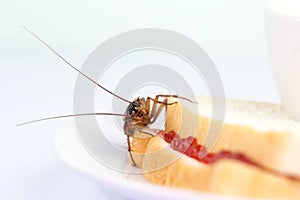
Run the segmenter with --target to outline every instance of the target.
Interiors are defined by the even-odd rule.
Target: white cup
[[[273,67],[278,90],[281,98],[281,102],[286,111],[290,113],[295,119],[300,120],[300,0],[270,0],[265,7],[265,22],[267,42],[271,61]]]

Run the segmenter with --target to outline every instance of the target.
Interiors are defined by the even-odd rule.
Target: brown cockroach
[[[88,113],[76,114],[64,115],[39,119],[19,124],[16,126],[20,126],[36,122],[54,119],[70,117],[86,116],[91,115],[109,115],[120,116],[124,117],[124,123],[123,130],[127,138],[128,151],[133,165],[136,166],[136,164],[133,158],[131,150],[130,137],[134,136],[135,131],[138,131],[142,133],[152,135],[156,132],[148,128],[148,125],[153,124],[163,109],[170,105],[177,103],[176,101],[169,103],[167,98],[171,97],[188,101],[192,103],[198,103],[189,99],[176,95],[170,95],[160,94],[153,98],[149,97],[145,98],[137,98],[132,101],[126,99],[121,97],[102,86],[88,76],[82,72],[63,57],[43,40],[38,36],[27,28],[25,27],[23,28],[26,30],[43,44],[61,59],[69,66],[96,85],[105,91],[125,102],[129,103],[125,112],[125,114],[109,113]],[[163,96],[164,100],[162,102],[158,99]]]

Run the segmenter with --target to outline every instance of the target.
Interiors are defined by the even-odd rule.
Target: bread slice
[[[208,134],[219,134],[215,132],[208,132],[209,128],[212,123],[218,124],[223,123],[223,128],[221,129],[219,138],[216,137],[216,143],[212,150],[214,152],[225,150],[241,153],[257,162],[262,164],[270,169],[295,175],[300,177],[300,122],[295,120],[288,115],[281,106],[276,104],[252,102],[236,100],[225,100],[225,119],[223,122],[217,119],[212,116],[212,99],[205,97],[198,98],[200,117],[197,110],[191,110],[184,104],[179,103],[168,107],[165,126],[167,131],[173,130],[179,133],[183,138],[191,134],[198,139],[199,143],[207,145],[205,140]]]
[[[279,105],[266,103],[249,102],[236,100],[225,100],[225,120],[223,121],[212,116],[212,100],[206,97],[198,98],[200,115],[195,109],[191,109],[187,106],[179,103],[168,107],[166,117],[166,122],[165,127],[167,131],[174,130],[182,137],[186,137],[191,135],[197,138],[200,143],[206,143],[207,134],[211,124],[223,124],[220,135],[212,151],[217,152],[224,150],[242,154],[262,165],[276,171],[300,177],[300,123],[292,119]],[[169,144],[168,144],[158,136],[150,138],[146,137],[133,138],[133,152],[140,152],[134,155],[138,157],[138,165],[142,168],[145,178],[153,183],[164,185],[198,190],[223,194],[257,197],[269,197],[291,199],[300,199],[300,183],[299,179],[292,179],[282,176],[277,175],[268,171],[239,161],[228,159],[223,159],[215,163],[207,165],[186,156],[171,149]]]
[[[169,148],[167,143],[158,136],[154,136],[150,141],[147,146],[142,165],[142,169],[145,177],[149,182],[162,185],[182,188],[227,195],[254,197],[264,197],[280,199],[300,199],[300,181],[290,179],[270,173],[248,164],[234,160],[228,159],[221,160],[212,164],[204,164]]]

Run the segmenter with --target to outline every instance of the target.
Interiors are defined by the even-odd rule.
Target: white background
[[[0,144],[0,199],[101,199],[106,198],[100,186],[93,180],[71,169],[56,158],[51,146],[51,139],[55,131],[67,121],[63,120],[52,121],[21,127],[14,126],[19,122],[52,115],[72,113],[73,89],[77,74],[69,68],[23,29],[21,25],[25,25],[30,29],[41,36],[66,57],[78,66],[82,64],[91,51],[103,42],[113,36],[129,30],[148,27],[169,29],[184,34],[195,41],[204,48],[217,67],[224,84],[226,96],[230,98],[279,102],[273,79],[265,41],[263,10],[265,1],[261,0],[193,0],[189,1],[169,0],[162,1],[156,0],[149,1],[141,0],[101,0],[97,1],[89,0],[84,2],[50,0],[5,1],[1,0],[0,13],[0,78],[1,137]]]

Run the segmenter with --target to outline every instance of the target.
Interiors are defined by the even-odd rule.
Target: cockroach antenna
[[[132,103],[132,102],[112,92],[101,85],[99,84],[91,78],[82,72],[62,56],[48,44],[42,39],[37,35],[30,30],[25,26],[22,26],[23,28],[37,39],[43,44],[50,50],[55,54],[69,66],[92,82],[93,83],[104,90],[105,91],[118,98],[128,103]]]

